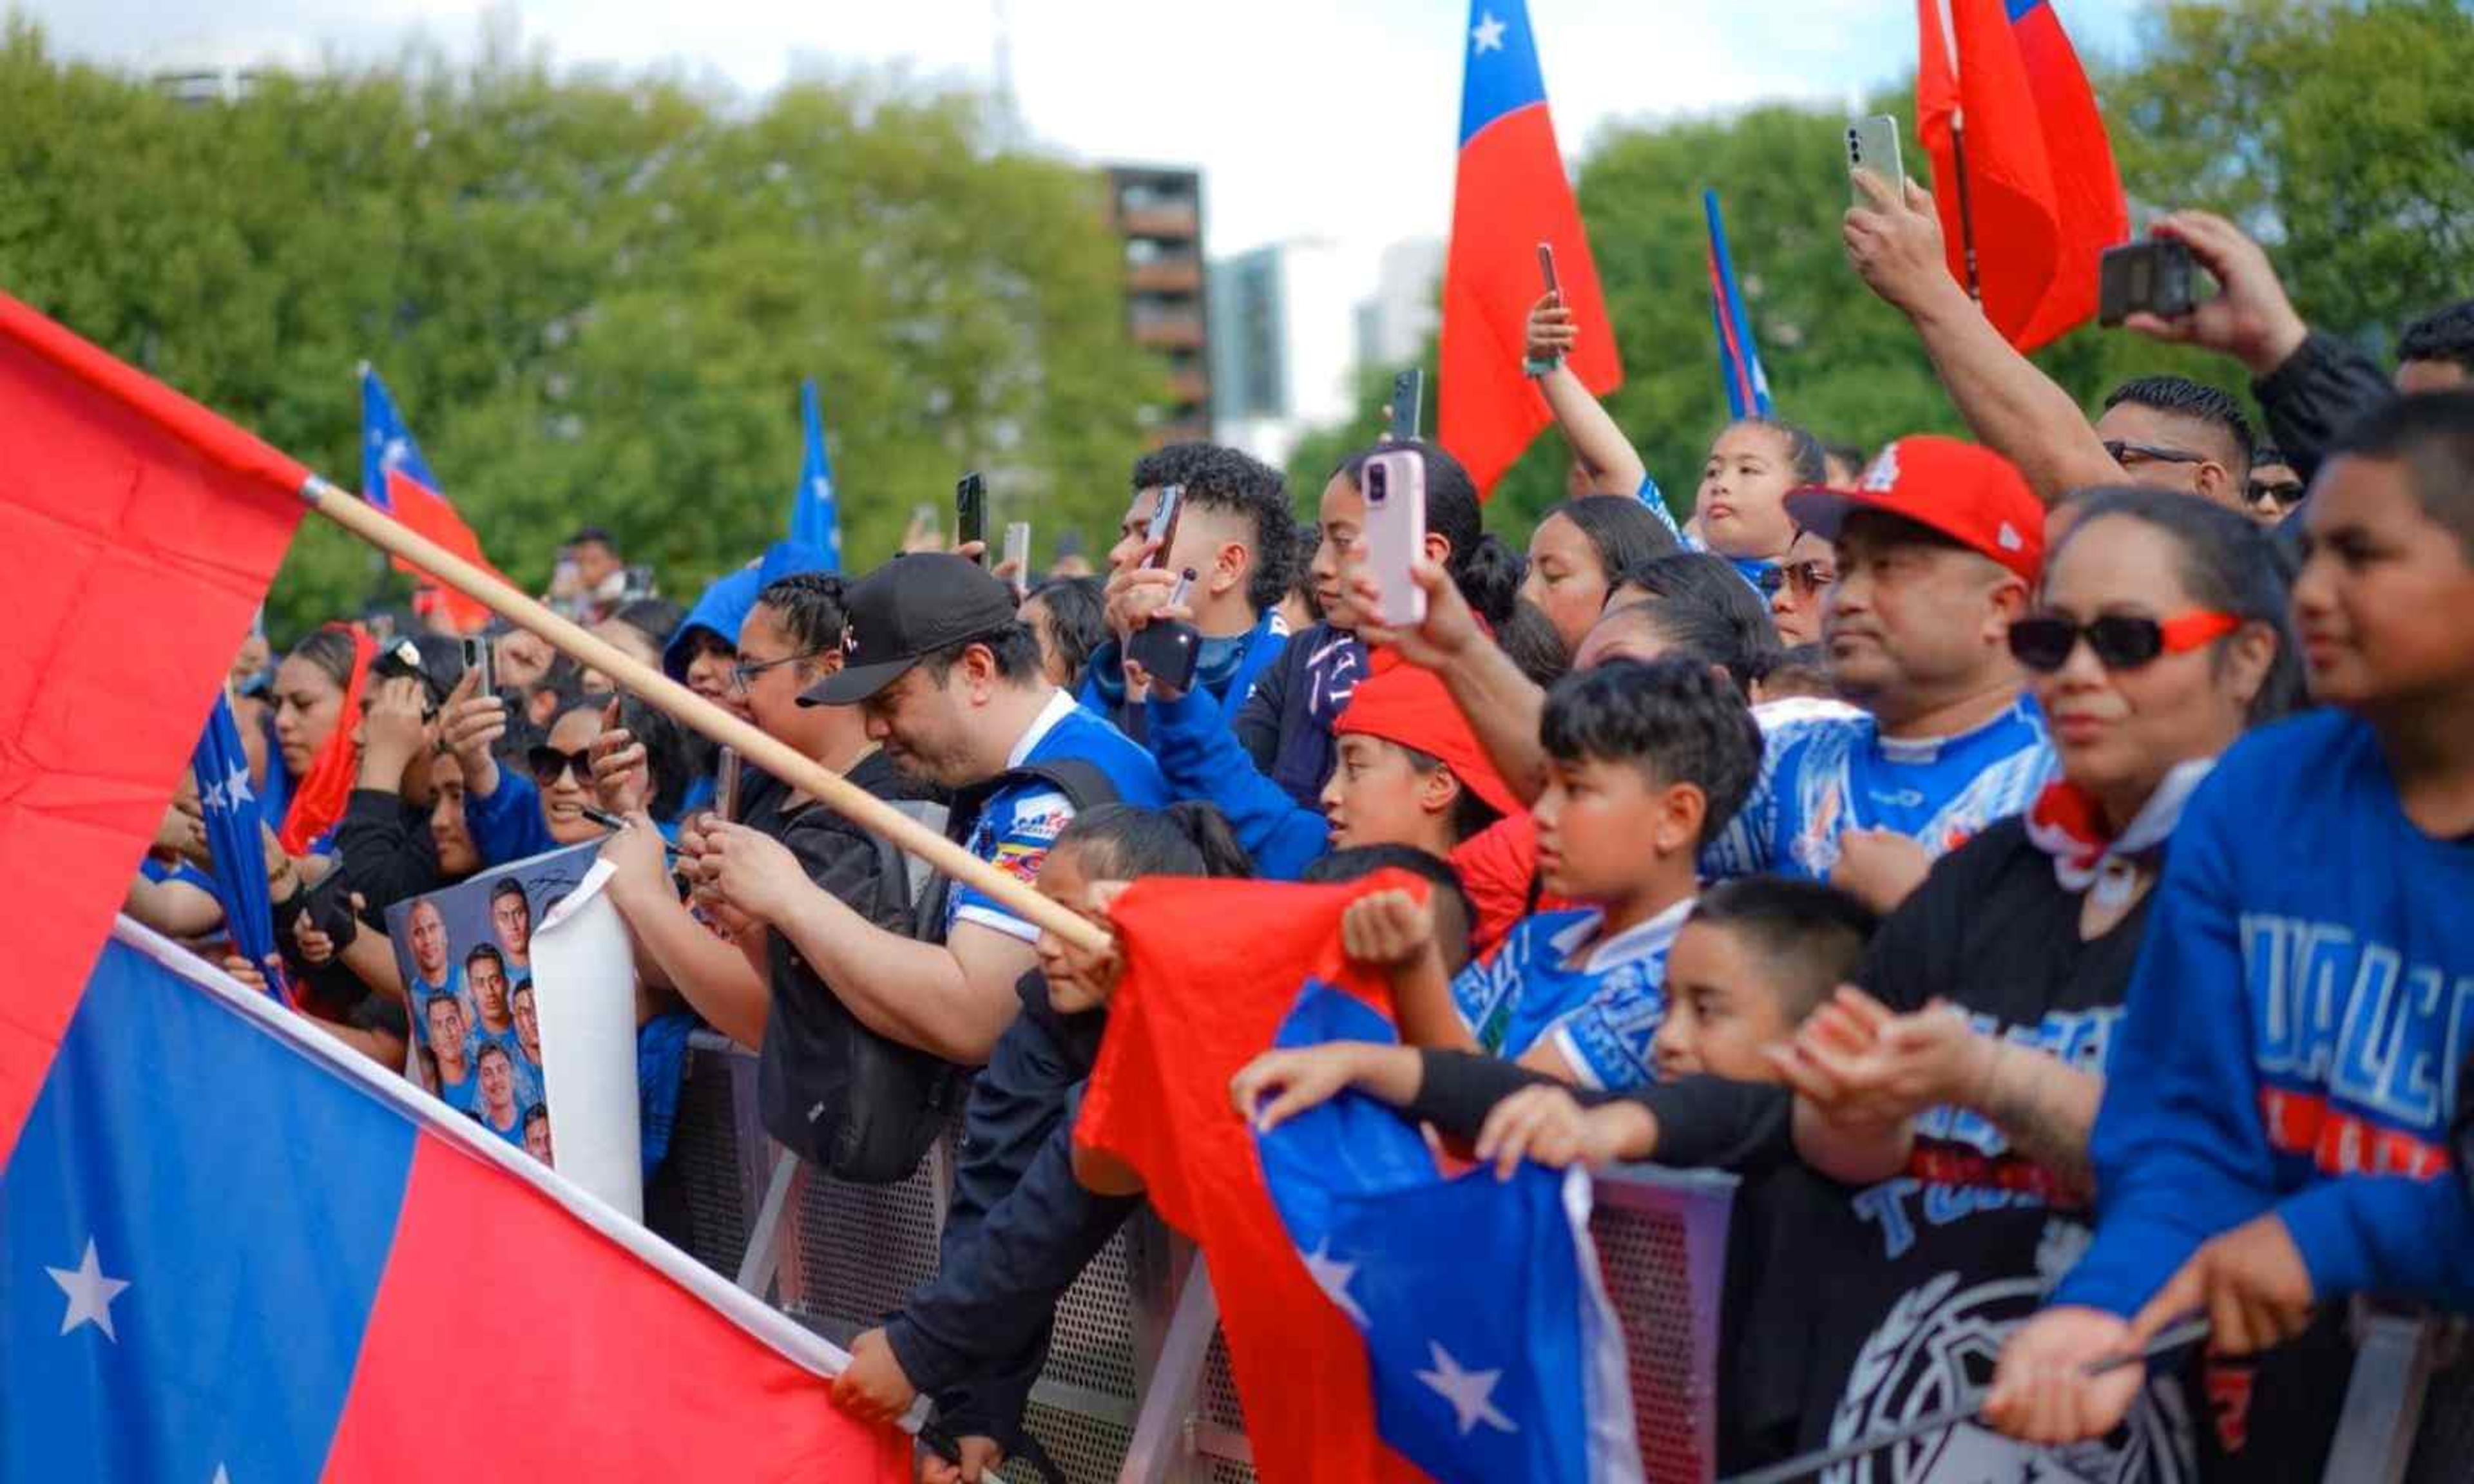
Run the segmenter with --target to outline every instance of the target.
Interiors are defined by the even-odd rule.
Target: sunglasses
[[[578,783],[590,786],[592,779],[590,750],[564,752],[544,744],[535,744],[527,750],[527,762],[530,773],[537,784],[545,790],[555,786],[562,775],[571,770]]]
[[[2127,467],[2135,461],[2175,464],[2199,464],[2209,462],[2206,456],[2187,451],[2121,441],[2106,441],[2101,444],[2107,454],[2118,464]]]
[[[2289,509],[2300,502],[2306,493],[2307,487],[2300,482],[2283,483],[2269,483],[2252,482],[2247,491],[2252,503],[2272,502],[2281,509]]]
[[[2241,628],[2241,620],[2227,613],[2200,610],[2162,621],[2142,615],[2106,614],[2082,626],[2067,616],[2048,611],[2027,614],[2012,622],[2007,638],[2012,655],[2024,667],[2041,674],[2053,674],[2064,668],[2083,637],[2099,663],[2110,672],[2141,669],[2164,655],[2194,651]]]
[[[1782,584],[1803,599],[1808,599],[1836,582],[1836,573],[1827,564],[1817,560],[1783,564],[1778,568]]]

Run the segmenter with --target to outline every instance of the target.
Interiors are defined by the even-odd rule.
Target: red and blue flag
[[[288,1002],[291,996],[277,951],[267,882],[261,809],[237,727],[227,697],[217,695],[190,763],[214,872],[209,878],[234,950],[265,972],[270,993]]]
[[[362,497],[421,536],[496,575],[483,554],[478,537],[444,494],[376,370],[362,366]],[[393,558],[395,568],[415,574],[425,585],[417,606],[439,609],[457,633],[476,633],[491,619],[489,610],[455,589],[448,587],[401,558]]]
[[[2092,318],[2098,306],[2098,260],[2103,250],[2128,236],[2126,207],[2103,122],[2082,67],[2050,0],[1919,0],[1921,50],[1917,90],[1917,128],[1929,156],[1953,275],[1967,282],[1969,233],[1976,247],[1975,285],[1988,320],[2021,351],[2032,350]]]
[[[1128,965],[1076,1131],[1079,1143],[1123,1161],[1142,1177],[1153,1209],[1204,1251],[1258,1471],[1267,1480],[1629,1480],[1641,1476],[1620,1331],[1600,1284],[1586,1227],[1588,1182],[1531,1168],[1507,1185],[1485,1171],[1446,1181],[1418,1133],[1392,1110],[1346,1096],[1260,1137],[1226,1106],[1228,1079],[1263,1048],[1338,1039],[1395,1040],[1384,987],[1339,953],[1339,916],[1359,894],[1413,882],[1393,874],[1337,888],[1154,879],[1134,885],[1112,908]]]
[[[1443,290],[1437,436],[1485,492],[1552,419],[1543,399],[1523,371],[1527,313],[1545,289],[1535,251],[1540,242],[1552,245],[1563,299],[1574,316],[1579,339],[1566,363],[1589,391],[1602,396],[1622,383],[1621,366],[1584,226],[1557,142],[1524,0],[1477,0],[1469,12],[1452,227]]]
[[[1719,203],[1714,190],[1704,190],[1704,203],[1707,227],[1707,261],[1710,287],[1713,328],[1721,377],[1733,419],[1770,416],[1772,408],[1769,385],[1754,338],[1752,325],[1741,296],[1727,240]]]

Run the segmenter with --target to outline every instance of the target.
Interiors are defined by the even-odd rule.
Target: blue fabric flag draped
[[[1770,416],[1772,409],[1770,391],[1738,286],[1728,245],[1718,200],[1713,190],[1705,190],[1704,202],[1708,234],[1708,265],[1711,294],[1711,308],[1720,372],[1733,419]]]
[[[788,539],[822,550],[829,559],[826,570],[839,572],[841,552],[837,503],[814,380],[810,378],[802,382],[804,458],[788,528]]]
[[[211,878],[235,951],[266,970],[270,994],[288,1001],[290,997],[279,965],[268,962],[277,953],[263,850],[261,802],[253,788],[246,754],[228,698],[218,696],[198,742],[192,763],[208,845],[215,866]]]

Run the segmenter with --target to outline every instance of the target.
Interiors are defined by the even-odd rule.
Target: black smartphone
[[[1155,682],[1180,693],[1190,691],[1199,663],[1201,636],[1198,629],[1191,623],[1174,620],[1154,620],[1136,632],[1127,645],[1126,655],[1149,673]],[[1186,602],[1197,574],[1190,567],[1183,572],[1169,601],[1172,606]]]
[[[1541,241],[1537,244],[1537,251],[1544,292],[1560,296],[1560,282],[1557,271],[1553,247],[1550,242]]]
[[[355,940],[358,922],[352,909],[343,871],[330,869],[317,883],[307,888],[303,898],[303,909],[314,929],[327,936],[338,950]]]
[[[1156,543],[1147,564],[1154,568],[1166,567],[1174,544],[1183,502],[1183,486],[1174,484],[1160,487],[1155,507],[1146,531],[1147,541]]]
[[[1394,379],[1391,402],[1390,439],[1397,443],[1418,440],[1421,423],[1423,373],[1420,368],[1412,368],[1398,372]]]
[[[2132,313],[2148,313],[2170,321],[2190,314],[2196,304],[2196,268],[2187,245],[2174,239],[2153,238],[2106,249],[2100,257],[2098,320],[2105,326],[2121,325]]]
[[[958,482],[956,489],[957,530],[956,541],[958,546],[976,541],[985,543],[986,502],[984,481],[980,471],[970,471]],[[977,560],[984,566],[987,560],[983,551]]]
[[[488,697],[496,694],[494,671],[494,647],[491,640],[482,636],[468,636],[461,641],[465,670],[477,676],[473,694],[477,697]]]
[[[716,778],[714,810],[723,822],[735,823],[739,820],[741,778],[741,758],[736,748],[725,745],[719,749],[716,763]]]

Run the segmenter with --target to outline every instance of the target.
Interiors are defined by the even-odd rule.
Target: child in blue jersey
[[[2096,1239],[2046,1309],[2005,1346],[1987,1417],[2031,1442],[2071,1442],[2109,1431],[2143,1379],[2138,1366],[2089,1377],[2090,1363],[2135,1351],[2183,1312],[2204,1312],[2217,1352],[2246,1355],[2310,1328],[2315,1308],[2365,1290],[2474,1309],[2474,1211],[2445,1152],[2474,1029],[2474,636],[2462,620],[2474,597],[2474,393],[2409,397],[2370,416],[2323,465],[2305,521],[2309,555],[2293,590],[2294,611],[2313,694],[2331,708],[2259,733],[2229,752],[2185,810],[2155,904],[2090,1145],[2099,1198]]]
[[[1712,878],[1770,873],[1831,881],[1886,914],[1921,882],[1931,863],[1998,820],[2025,811],[2054,769],[2052,751],[2007,646],[2008,621],[2025,609],[2042,562],[2044,511],[2019,472],[1996,454],[1947,439],[1917,436],[1890,444],[1854,491],[1799,490],[1787,500],[1800,524],[1835,543],[1837,574],[1824,604],[1824,642],[1832,683],[1862,714],[1803,714],[1766,728],[1769,743],[1750,801],[1703,860]]]
[[[1568,676],[1550,693],[1540,728],[1549,780],[1534,810],[1542,890],[1583,908],[1532,915],[1516,923],[1494,958],[1446,981],[1424,912],[1403,893],[1379,893],[1353,906],[1344,920],[1345,945],[1353,959],[1390,967],[1404,1042],[1486,1051],[1585,1087],[1619,1090],[1654,1081],[1653,1043],[1665,1011],[1662,984],[1666,953],[1697,892],[1695,858],[1717,826],[1737,808],[1758,766],[1761,738],[1739,694],[1704,665],[1672,658],[1645,664],[1620,659]]]

